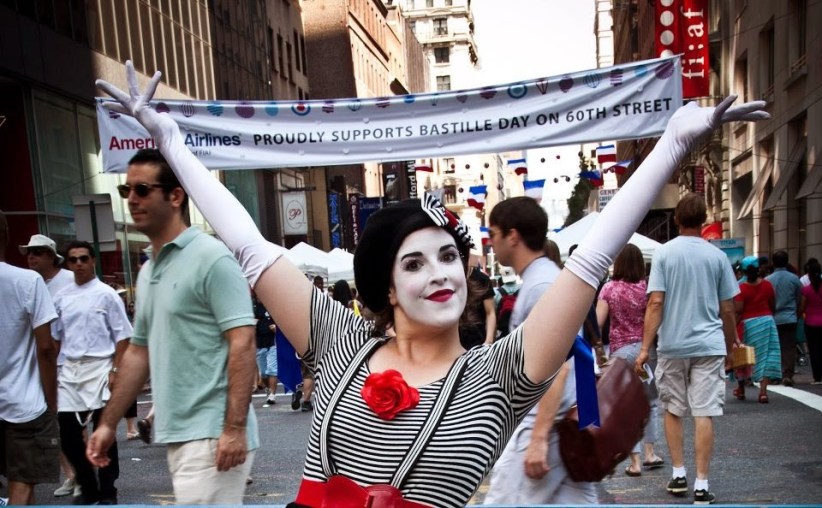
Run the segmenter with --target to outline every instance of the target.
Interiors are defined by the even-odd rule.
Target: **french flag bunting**
[[[597,170],[590,171],[583,171],[579,173],[579,177],[586,179],[592,183],[595,187],[599,187],[603,185],[604,181],[603,182],[603,177],[601,172]]]
[[[513,168],[515,174],[520,175],[527,174],[528,172],[526,159],[515,159],[507,161],[509,168]]]
[[[633,162],[630,160],[624,160],[618,162],[609,168],[610,171],[615,173],[618,175],[623,175]]]
[[[597,160],[599,165],[601,165],[610,162],[617,162],[617,157],[616,148],[614,144],[604,145],[596,147]]]
[[[469,187],[469,191],[467,199],[467,204],[479,210],[483,210],[485,203],[485,198],[487,194],[487,185],[480,185],[478,186],[473,186]]]
[[[542,197],[544,185],[546,180],[544,178],[539,180],[527,180],[523,181],[524,192],[525,196],[531,197],[540,203]]]
[[[489,228],[487,227],[480,227],[480,234],[481,242],[482,246],[487,246],[490,242],[490,237]]]

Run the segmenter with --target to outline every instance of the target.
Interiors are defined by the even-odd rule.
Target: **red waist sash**
[[[401,492],[393,486],[384,484],[362,487],[352,480],[342,475],[334,475],[326,482],[320,482],[306,479],[302,480],[295,503],[299,505],[315,508],[432,508],[428,505],[403,499]]]

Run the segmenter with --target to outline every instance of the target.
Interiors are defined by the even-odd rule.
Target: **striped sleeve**
[[[365,320],[360,316],[356,316],[352,310],[343,306],[314,287],[311,302],[309,348],[301,358],[311,370],[315,370],[317,365],[331,348],[342,341],[346,341],[345,348],[354,351],[358,350],[369,337],[372,328],[369,322]]]
[[[529,379],[524,371],[523,327],[519,326],[513,331],[490,346],[488,354],[483,358],[486,363],[485,369],[500,387],[509,400],[512,408],[519,419],[525,415],[552,383],[556,373],[547,380],[541,383],[535,383]]]

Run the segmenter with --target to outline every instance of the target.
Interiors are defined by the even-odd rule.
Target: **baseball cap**
[[[513,268],[509,267],[500,267],[500,275],[502,279],[503,283],[511,283],[516,282],[516,274]]]
[[[741,262],[741,268],[743,272],[752,267],[755,268],[759,268],[759,258],[756,256],[748,256],[743,258]]]
[[[64,259],[61,255],[57,253],[55,241],[44,235],[36,234],[31,236],[29,243],[26,245],[19,245],[19,252],[24,255],[26,255],[29,248],[39,247],[48,249],[52,251],[56,257],[58,263],[62,263]]]

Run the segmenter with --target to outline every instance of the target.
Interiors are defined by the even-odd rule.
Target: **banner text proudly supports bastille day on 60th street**
[[[369,99],[344,99],[286,102],[176,101],[157,99],[150,104],[158,111],[173,115],[189,148],[210,169],[239,169],[322,166],[375,161],[388,161],[494,152],[608,140],[658,136],[682,101],[679,57],[639,62],[517,83],[476,89]],[[103,148],[103,161],[106,172],[123,172],[136,149],[156,147],[154,141],[134,119],[103,108],[104,99],[98,99],[97,114]]]

